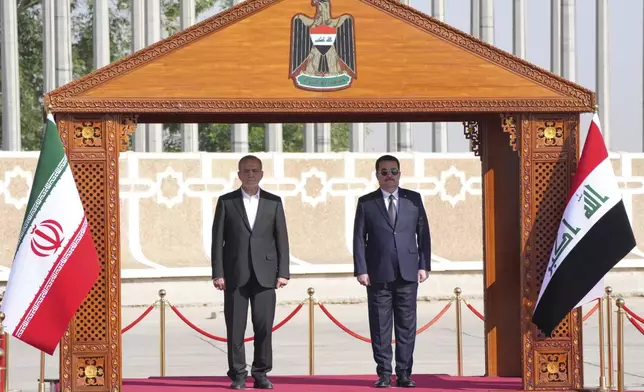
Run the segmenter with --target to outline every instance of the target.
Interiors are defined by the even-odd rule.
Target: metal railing
[[[604,297],[597,299],[595,304],[583,317],[583,321],[587,321],[594,313],[598,311],[600,371],[598,392],[615,389],[614,380],[612,330],[613,296],[611,287],[607,287]],[[371,339],[353,331],[337,319],[322,302],[315,299],[315,288],[308,288],[306,297],[281,321],[271,329],[277,331],[299,313],[305,305],[308,305],[308,349],[309,375],[315,375],[315,311],[316,305],[327,318],[341,330],[358,340],[369,343]],[[126,333],[149,315],[155,307],[159,307],[159,376],[166,376],[166,307],[170,308],[176,316],[188,326],[201,335],[220,342],[226,342],[227,338],[209,333],[192,323],[179,309],[166,299],[167,293],[164,289],[158,291],[159,299],[145,309],[143,313],[120,332]],[[454,297],[429,321],[417,329],[416,334],[418,335],[426,331],[443,317],[454,303],[455,304],[457,375],[463,376],[462,303],[480,320],[485,321],[485,316],[463,298],[461,289],[457,286],[454,290]],[[624,317],[626,317],[637,330],[644,335],[644,317],[639,316],[627,307],[623,297],[615,300],[617,308],[617,391],[624,392]],[[8,356],[9,358],[8,336],[4,331],[3,323],[5,315],[0,311],[0,392],[9,392]],[[38,390],[45,392],[45,355],[41,351],[40,362],[40,376],[38,380]],[[253,336],[244,339],[245,343],[253,340]],[[606,365],[608,369],[608,377],[606,377]],[[606,362],[606,351],[608,355],[608,361]],[[395,338],[391,344],[396,343]]]

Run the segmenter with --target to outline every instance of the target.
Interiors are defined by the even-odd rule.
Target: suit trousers
[[[369,325],[372,343],[373,356],[376,363],[376,371],[379,376],[383,375],[392,376],[392,324],[393,322],[396,342],[395,349],[395,358],[396,362],[395,371],[396,375],[411,375],[413,363],[413,356],[417,325],[417,301],[418,283],[405,281],[399,275],[395,281],[384,283],[372,283],[367,288]]]
[[[275,289],[262,287],[257,280],[255,274],[251,271],[251,277],[246,284],[233,290],[224,292],[224,313],[227,332],[227,351],[229,369],[227,375],[232,380],[243,379],[247,377],[244,337],[247,325],[249,301],[251,308],[251,318],[254,335],[254,356],[250,374],[257,380],[265,378],[267,373],[272,370],[272,329],[275,315],[276,299]]]

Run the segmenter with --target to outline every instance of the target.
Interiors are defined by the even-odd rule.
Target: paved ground
[[[226,345],[199,336],[168,309],[167,316],[167,376],[190,375],[225,375],[226,367]],[[320,310],[315,311],[315,374],[373,374],[375,370],[369,344],[355,339],[337,328]],[[457,373],[454,307],[452,307],[438,323],[417,338],[414,373]],[[143,377],[159,375],[159,313],[156,309],[142,322],[123,336],[124,377]],[[300,313],[274,335],[274,375],[308,375],[308,316],[305,306]],[[10,388],[25,391],[37,391],[37,379],[39,375],[39,352],[13,339],[10,348]],[[485,365],[483,323],[463,306],[463,347],[465,375],[483,375]],[[626,321],[625,326],[625,381],[628,389],[644,390],[644,337]],[[598,384],[599,366],[597,313],[585,323],[583,328],[585,387],[592,387]],[[366,303],[346,305],[334,304],[327,306],[337,319],[358,333],[368,336]],[[191,321],[208,332],[221,336],[225,333],[223,318],[220,310],[206,307],[180,308]],[[420,302],[419,307],[419,324],[423,324],[435,316],[444,306],[446,302]],[[46,377],[58,377],[58,354],[47,358]],[[123,323],[128,324],[142,313],[142,308],[123,308]],[[627,305],[639,314],[644,316],[644,298],[628,298]],[[293,309],[294,305],[278,306],[276,320],[281,320]],[[252,362],[252,342],[247,347],[247,362]],[[483,309],[482,300],[471,300],[476,309]],[[216,318],[210,317],[215,310]],[[249,323],[248,334],[252,330]]]

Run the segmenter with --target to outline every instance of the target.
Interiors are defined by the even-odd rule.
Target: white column
[[[490,44],[494,44],[494,0],[481,0],[480,17],[481,15],[480,30],[481,28],[480,38],[484,41]]]
[[[231,148],[233,152],[247,153],[249,150],[248,127],[248,124],[232,124],[231,141]]]
[[[199,151],[198,124],[181,124],[182,151],[187,152],[195,152]],[[180,28],[183,30],[193,25],[196,21],[195,8],[195,0],[181,0],[180,5]]]
[[[386,148],[387,152],[396,152],[398,148],[398,123],[387,123],[387,139]]]
[[[413,140],[412,127],[412,123],[408,122],[404,122],[399,124],[398,133],[398,151],[403,152],[409,152],[413,151]]]
[[[42,0],[43,16],[43,69],[43,92],[46,93],[56,88],[56,67],[55,58],[56,48],[55,23],[55,4],[54,0]]]
[[[20,112],[19,58],[18,53],[17,1],[1,1],[0,10],[1,23],[0,54],[1,59],[0,66],[0,72],[2,76],[2,127],[3,131],[2,150],[15,151],[21,151]]]
[[[448,143],[447,123],[443,122],[432,123],[432,152],[448,152]],[[432,16],[441,21],[445,21],[445,0],[432,0]]]
[[[70,7],[69,0],[58,0],[54,3],[56,4],[55,12],[56,46],[56,83],[58,87],[68,83],[72,80],[71,40],[70,15]]]
[[[608,0],[596,0],[596,57],[596,79],[597,101],[599,108],[599,114],[603,136],[609,153],[611,148],[610,141],[610,125],[609,72],[610,68],[609,64],[608,33],[609,31]]]
[[[354,123],[350,125],[349,144],[349,151],[354,152],[365,152],[365,123]]]
[[[272,152],[283,152],[283,124],[279,123],[275,123],[271,124],[266,124],[265,133],[265,150]]]
[[[94,6],[93,11],[94,15],[93,26],[93,59],[94,69],[100,68],[110,63],[110,42],[109,19],[109,5],[108,0],[94,0]]]
[[[131,9],[132,42],[132,52],[135,52],[145,47],[145,3],[140,0],[132,0]]]
[[[308,124],[304,124],[303,132],[303,136],[304,152],[315,152],[315,124],[311,123],[306,123]]]
[[[563,0],[562,3],[562,76],[571,81],[575,81],[576,77],[576,61],[575,13],[575,0]]]
[[[315,126],[315,152],[331,152],[331,123],[316,123]]]
[[[145,48],[145,4],[143,0],[132,0],[131,9],[132,47],[132,53]],[[138,124],[134,135],[133,144],[133,150],[137,152],[147,152],[147,124]]]
[[[481,0],[471,0],[470,28],[470,34],[475,37],[480,38],[481,22]]]
[[[526,33],[525,0],[513,0],[513,54],[524,59],[526,58]]]
[[[561,0],[551,0],[551,68],[551,72],[561,76]]]
[[[159,41],[161,37],[160,14],[160,0],[146,0],[146,45],[149,46]],[[163,124],[148,124],[147,141],[147,150],[150,152],[163,152]]]

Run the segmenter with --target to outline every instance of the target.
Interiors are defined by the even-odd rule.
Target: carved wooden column
[[[482,156],[481,174],[483,194],[483,257],[485,328],[486,376],[521,377],[522,369],[519,359],[522,353],[521,347],[520,300],[517,294],[520,290],[520,258],[519,209],[520,202],[519,181],[519,161],[516,142],[515,117],[508,115],[488,115],[479,117],[480,148],[473,151],[480,151]]]
[[[551,390],[581,388],[583,384],[582,347],[581,334],[582,321],[579,309],[573,311],[556,327],[552,337],[547,337],[531,323],[531,317],[549,259],[558,228],[564,209],[574,171],[577,165],[579,134],[579,114],[530,114],[521,116],[519,139],[520,153],[521,213],[521,313],[523,361],[523,381],[525,390],[542,389]]]
[[[62,392],[83,391],[100,391],[117,392],[122,389],[120,278],[119,201],[118,158],[123,139],[136,125],[130,120],[122,119],[121,115],[81,114],[77,115],[59,114],[56,118],[59,130],[91,229],[102,267],[99,277],[84,302],[76,313],[60,343],[60,382]]]

